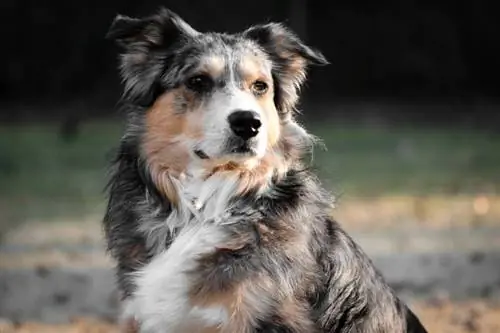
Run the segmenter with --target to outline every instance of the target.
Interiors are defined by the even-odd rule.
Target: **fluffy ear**
[[[106,36],[107,39],[114,40],[121,46],[125,47],[133,45],[135,43],[145,43],[158,46],[167,43],[171,43],[175,42],[177,38],[193,36],[199,33],[194,29],[175,13],[165,8],[161,8],[157,14],[143,18],[134,18],[122,15],[117,15],[112,23]]]
[[[276,86],[275,89],[275,102],[277,107],[280,112],[285,113],[292,111],[298,99],[298,93],[302,84],[306,78],[306,70],[309,65],[327,65],[329,61],[319,52],[306,45],[290,30],[281,24],[277,23],[268,23],[270,24],[258,25],[250,28],[243,33],[244,36],[254,41],[262,47],[269,55],[273,63],[273,74]]]
[[[155,90],[153,85],[164,69],[166,57],[176,46],[184,40],[195,36],[199,33],[177,15],[168,9],[161,8],[157,14],[143,18],[133,18],[121,15],[116,16],[105,38],[113,40],[124,50],[120,58],[121,74],[125,84],[125,95],[134,99],[141,98]]]
[[[130,17],[118,14],[114,19],[105,37],[110,40],[115,40],[119,45],[123,46],[127,45],[127,41],[132,43],[132,38],[136,38],[140,35],[146,24],[145,20]]]

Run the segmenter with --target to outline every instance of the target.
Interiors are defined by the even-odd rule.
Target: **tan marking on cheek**
[[[159,97],[158,99],[147,112],[145,122],[145,131],[142,141],[142,152],[147,161],[151,176],[159,191],[165,195],[174,203],[177,201],[177,193],[174,178],[178,178],[185,169],[188,162],[189,156],[188,152],[183,145],[183,141],[186,137],[194,139],[198,138],[202,136],[202,127],[201,120],[196,110],[190,109],[196,106],[196,100],[187,92],[181,88],[166,93]]]
[[[147,128],[146,135],[151,136],[162,137],[175,136],[181,132],[184,125],[184,119],[181,114],[178,114],[176,106],[176,101],[183,92],[179,90],[174,90],[160,96],[153,105],[147,112],[146,117],[146,124]]]
[[[280,121],[278,113],[274,103],[274,95],[272,91],[270,91],[260,98],[258,101],[262,108],[265,117],[267,121],[268,143],[268,148],[274,147],[278,142],[280,137],[281,129]]]

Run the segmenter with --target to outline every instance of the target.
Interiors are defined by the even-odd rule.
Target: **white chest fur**
[[[180,231],[167,250],[158,245],[156,254],[152,261],[134,274],[134,281],[137,287],[135,293],[126,301],[123,315],[127,318],[133,317],[141,324],[141,332],[161,333],[180,332],[193,332],[202,331],[203,327],[212,327],[222,325],[228,320],[228,313],[223,307],[205,308],[195,307],[190,302],[188,294],[191,281],[188,272],[196,269],[196,259],[203,255],[213,252],[217,245],[224,243],[224,235],[217,223],[223,220],[228,208],[228,202],[234,193],[237,184],[236,180],[226,178],[212,177],[203,181],[193,177],[179,184],[180,205],[166,220],[153,222],[144,220],[141,229],[146,230],[148,239],[157,244],[161,244],[161,238],[174,228]]]

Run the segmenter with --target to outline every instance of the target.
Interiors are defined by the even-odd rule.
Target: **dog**
[[[367,256],[330,216],[333,199],[303,161],[312,149],[314,138],[296,120],[296,106],[307,68],[314,65],[327,65],[327,60],[320,52],[306,45],[288,28],[278,23],[257,24],[238,34],[200,33],[170,10],[163,8],[149,17],[135,18],[118,15],[113,22],[107,36],[121,47],[120,66],[124,87],[121,105],[127,119],[124,133],[114,159],[108,188],[109,200],[103,223],[109,252],[116,261],[117,283],[122,296],[122,318],[129,330],[143,332],[299,333],[426,332],[419,320],[388,286]]]

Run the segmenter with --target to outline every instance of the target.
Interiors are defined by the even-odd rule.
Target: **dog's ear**
[[[280,112],[285,113],[292,110],[297,102],[299,89],[306,78],[306,70],[309,65],[327,65],[328,62],[322,53],[304,44],[297,35],[283,25],[278,23],[270,23],[266,24],[254,26],[243,32],[243,36],[256,42],[270,57],[273,62],[273,77],[275,81],[275,102],[277,107]]]
[[[114,20],[106,37],[115,41],[123,48],[120,58],[121,75],[124,82],[124,97],[141,105],[149,105],[162,90],[160,82],[160,77],[169,64],[169,58],[175,54],[175,48],[185,41],[199,34],[199,33],[177,15],[168,9],[161,8],[157,14],[143,18],[134,18],[118,15]]]
[[[122,15],[117,15],[112,23],[106,36],[106,38],[117,42],[117,44],[123,47],[133,46],[135,44],[146,44],[152,46],[167,46],[175,42],[180,38],[194,36],[199,33],[194,29],[175,13],[165,8],[161,8],[157,14],[144,18],[134,18]]]
[[[324,56],[318,51],[313,49],[302,42],[296,34],[282,24],[278,23],[267,23],[269,24],[258,25],[251,27],[244,32],[245,36],[255,41],[263,47],[266,51],[271,52],[276,56],[284,58],[289,58],[289,60],[299,60],[299,58],[307,64],[316,65],[325,65],[329,63]]]

